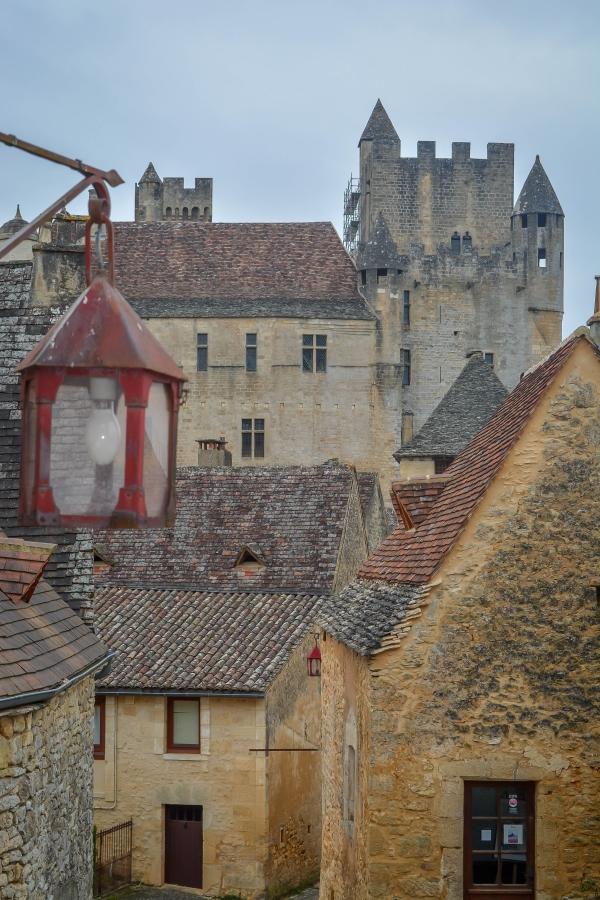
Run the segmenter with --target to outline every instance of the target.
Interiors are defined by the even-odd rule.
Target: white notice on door
[[[518,846],[523,844],[523,824],[503,824],[503,844],[509,846]]]
[[[492,839],[492,830],[490,829],[482,829],[481,832],[481,842],[490,842]]]

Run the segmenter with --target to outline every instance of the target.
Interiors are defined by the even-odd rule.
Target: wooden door
[[[535,784],[522,782],[465,782],[464,843],[464,897],[470,900],[514,900],[517,896],[523,900],[534,900],[534,862]]]
[[[165,807],[165,883],[198,888],[202,887],[202,872],[203,862],[202,858],[203,844],[202,806],[171,805]]]

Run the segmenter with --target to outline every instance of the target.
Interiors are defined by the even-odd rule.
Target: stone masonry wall
[[[268,859],[266,869],[267,897],[278,897],[293,888],[318,881],[321,844],[321,771],[320,678],[308,676],[306,657],[316,642],[313,628],[291,655],[285,667],[270,686],[266,700],[267,741],[269,749],[266,765],[268,820]]]
[[[265,704],[263,698],[201,697],[201,754],[166,753],[166,698],[161,696],[131,696],[106,697],[105,759],[94,761],[94,821],[100,829],[133,818],[133,878],[149,884],[160,885],[164,879],[165,805],[178,804],[203,806],[203,890],[210,894],[240,893],[242,898],[258,898],[264,894],[267,853],[267,814],[265,776],[265,754],[252,751],[265,746]]]
[[[5,900],[92,900],[92,731],[94,692],[94,677],[89,677],[54,698],[47,704],[0,711],[0,897]]]
[[[366,527],[360,502],[357,483],[354,476],[352,488],[348,499],[348,503],[337,563],[333,587],[333,591],[339,592],[354,578],[358,570],[368,555],[368,548]]]
[[[463,900],[463,784],[465,779],[536,781],[536,900],[564,900],[591,895],[581,885],[600,884],[599,810],[600,806],[599,708],[595,691],[600,653],[600,624],[598,618],[598,506],[600,502],[600,393],[597,359],[589,345],[579,345],[532,416],[526,433],[519,441],[437,575],[429,603],[400,648],[375,656],[371,662],[369,821],[363,838],[369,843],[369,884],[351,896],[381,898],[430,897]],[[323,897],[346,897],[349,884],[342,875],[323,879]],[[330,844],[340,839],[342,824],[336,819]]]

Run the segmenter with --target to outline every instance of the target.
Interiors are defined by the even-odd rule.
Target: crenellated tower
[[[213,182],[212,178],[195,178],[194,188],[186,188],[182,177],[172,177],[160,178],[152,162],[150,162],[135,189],[135,222],[153,222],[173,220],[212,222],[212,200]]]
[[[400,138],[379,99],[359,140],[360,176],[352,180],[345,195],[344,240],[359,269],[360,287],[379,315],[377,386],[385,405],[398,409],[398,433],[417,432],[461,372],[470,353],[481,352],[508,390],[514,387],[523,372],[549,352],[560,342],[563,301],[563,211],[538,157],[514,206],[514,145],[509,143],[488,143],[486,158],[472,158],[468,142],[453,142],[451,158],[438,158],[434,141],[418,141],[416,158],[402,157]]]

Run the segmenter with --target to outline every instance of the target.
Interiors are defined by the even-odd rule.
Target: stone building
[[[441,476],[438,496],[413,527],[400,526],[363,565],[355,582],[326,604],[322,617],[323,784],[324,806],[321,896],[326,900],[439,897],[454,900],[494,896],[548,899],[587,897],[597,891],[600,856],[598,840],[600,799],[597,673],[600,656],[598,532],[597,513],[600,500],[600,351],[582,328],[527,374],[481,430]]]
[[[157,222],[175,219],[210,222],[212,218],[212,178],[196,178],[194,188],[185,188],[183,178],[175,177],[160,178],[152,162],[150,162],[135,189],[135,222]]]
[[[106,667],[107,653],[103,645],[44,579],[44,570],[55,547],[51,544],[30,542],[20,538],[9,539],[0,533],[0,897],[34,900],[92,900],[92,763],[94,692],[94,675]]]
[[[201,888],[211,894],[239,893],[245,897],[279,896],[285,889],[318,880],[321,836],[320,745],[320,678],[307,676],[307,657],[316,641],[315,619],[326,596],[347,586],[370,551],[386,533],[385,512],[375,477],[332,463],[321,467],[241,468],[186,468],[178,473],[178,513],[174,529],[145,532],[107,532],[98,537],[97,621],[100,634],[115,653],[110,674],[100,681],[97,694],[104,738],[96,749],[94,802],[96,822],[101,828],[133,818],[133,877],[152,884],[171,883]]]
[[[19,205],[17,205],[15,216],[0,226],[0,248],[22,228],[27,224],[22,216]],[[3,261],[16,261],[31,260],[33,253],[33,246],[37,241],[37,235],[34,235],[24,240],[5,257]]]
[[[381,327],[378,361],[381,379],[398,386],[397,368],[402,372],[401,417],[407,417],[414,433],[419,430],[460,372],[469,353],[476,349],[486,354],[501,381],[511,390],[523,372],[560,343],[563,304],[564,214],[538,156],[514,205],[514,145],[489,143],[486,159],[471,158],[469,143],[452,143],[452,159],[437,158],[434,141],[418,141],[417,158],[402,157],[400,138],[379,100],[359,140],[360,178],[352,179],[345,196],[345,244],[356,260],[363,292],[376,310]],[[401,421],[397,437],[401,444]]]

